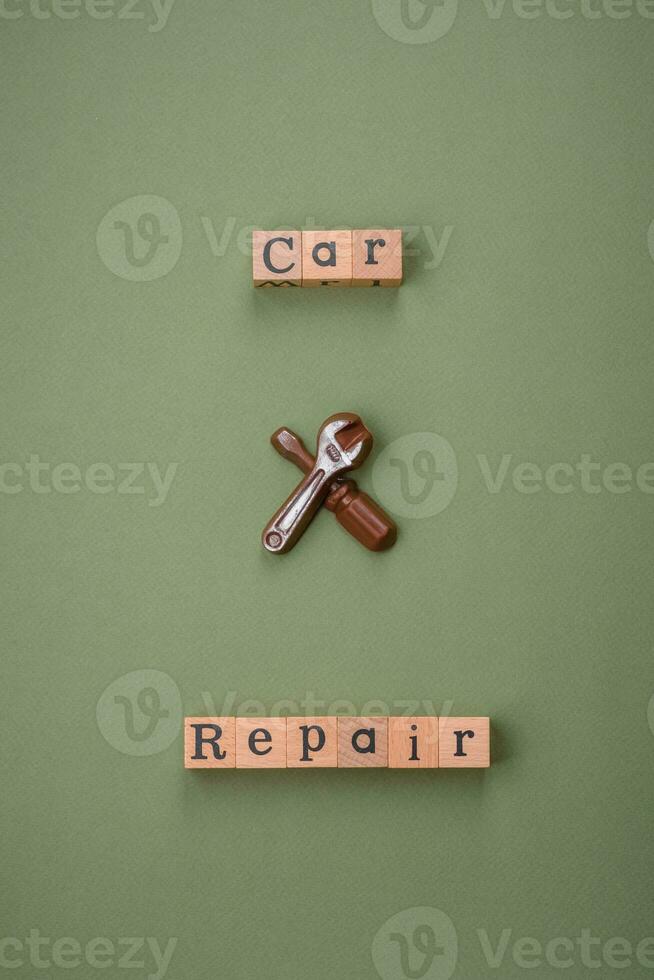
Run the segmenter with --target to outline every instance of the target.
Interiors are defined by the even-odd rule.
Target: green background
[[[151,937],[178,939],[168,978],[376,978],[372,941],[390,917],[414,906],[439,908],[454,922],[459,944],[455,978],[525,976],[510,949],[519,937],[624,937],[635,945],[654,932],[652,889],[651,579],[652,495],[587,491],[518,493],[510,473],[519,462],[625,462],[635,468],[651,459],[654,266],[646,238],[654,213],[651,71],[654,19],[601,17],[525,18],[507,4],[500,18],[466,0],[448,34],[428,44],[405,43],[383,31],[369,4],[334,0],[237,3],[177,0],[163,29],[150,32],[151,19],[116,18],[0,18],[3,142],[1,460],[23,466],[30,452],[51,464],[179,463],[169,494],[159,507],[143,495],[23,491],[2,494],[4,860],[1,936]],[[280,698],[383,702],[395,714],[404,699],[494,720],[494,766],[486,772],[184,772],[180,737],[146,757],[118,750],[96,722],[96,705],[109,684],[144,667],[170,675],[188,715],[257,698],[269,711]],[[358,411],[375,434],[376,452],[357,478],[372,493],[374,456],[401,436],[432,430],[450,441],[458,461],[458,488],[450,506],[427,519],[399,519],[400,539],[386,555],[369,554],[321,513],[291,556],[276,559],[261,550],[259,531],[296,482],[296,472],[267,445],[273,429],[290,424],[310,443],[323,418],[339,410]],[[246,227],[298,227],[311,221],[319,228],[420,226],[401,290],[251,290],[249,256],[235,236]],[[179,261],[160,279],[131,282],[106,266],[95,242],[104,214],[136,195],[160,195],[178,211],[183,237]],[[480,453],[495,473],[504,453],[513,459],[501,492],[490,493],[479,470]],[[486,963],[477,930],[497,944],[503,928],[512,935],[501,969]],[[49,976],[146,976],[146,969],[50,969]],[[597,976],[575,951],[572,971],[537,965],[530,976]],[[438,237],[453,228],[441,262],[434,263],[425,226]],[[636,959],[623,971],[602,963],[601,975],[652,976]],[[206,230],[234,227],[224,249],[212,249]],[[414,949],[418,976],[449,977],[437,958],[428,971]],[[404,978],[390,943],[381,976]],[[7,977],[45,976],[25,958]]]

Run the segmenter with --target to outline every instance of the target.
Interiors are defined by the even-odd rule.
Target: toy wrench
[[[372,435],[366,428],[358,415],[351,413],[341,413],[329,417],[319,429],[314,466],[265,527],[262,533],[262,543],[269,552],[276,554],[286,553],[293,548],[321,505],[336,477],[361,465],[367,457],[372,447]]]

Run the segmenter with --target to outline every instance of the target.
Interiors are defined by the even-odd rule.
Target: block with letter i
[[[254,230],[252,236],[253,260],[253,286],[258,287],[300,287],[302,283],[302,236],[300,231],[272,231]]]
[[[439,768],[439,717],[402,717],[389,717],[389,768]]]
[[[369,286],[396,287],[401,285],[403,276],[402,247],[402,229],[365,229],[353,231],[353,269],[352,286]]]
[[[184,764],[187,769],[235,768],[235,717],[187,717],[184,721]]]
[[[486,717],[440,717],[439,722],[439,763],[441,768],[485,768],[490,766],[490,719]]]

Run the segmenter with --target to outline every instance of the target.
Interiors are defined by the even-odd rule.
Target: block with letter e
[[[286,768],[286,717],[264,717],[256,718],[238,717],[236,721],[236,768]]]

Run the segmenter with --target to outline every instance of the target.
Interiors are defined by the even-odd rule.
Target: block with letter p
[[[252,237],[253,257],[253,286],[258,287],[289,287],[302,285],[302,236],[300,231],[271,231],[255,230]]]
[[[337,716],[319,717],[287,717],[287,768],[320,768],[337,766]]]

